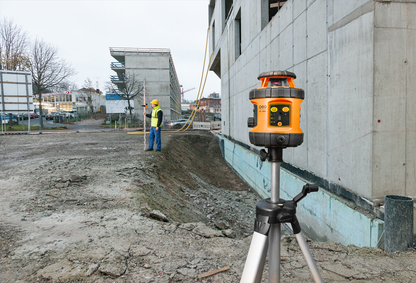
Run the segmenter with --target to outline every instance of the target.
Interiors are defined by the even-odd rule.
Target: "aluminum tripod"
[[[304,257],[312,274],[313,278],[316,283],[323,283],[323,281],[302,232],[298,221],[296,217],[296,203],[305,197],[308,193],[318,191],[318,187],[308,184],[303,187],[302,192],[289,202],[280,198],[280,166],[282,161],[283,148],[279,147],[268,148],[268,154],[265,150],[261,150],[261,161],[268,159],[271,163],[271,197],[260,201],[256,208],[256,218],[254,228],[254,232],[240,283],[260,283],[262,278],[263,271],[266,259],[267,251],[269,255],[269,266],[268,271],[269,279],[269,283],[280,283],[280,271],[281,223],[290,223]]]

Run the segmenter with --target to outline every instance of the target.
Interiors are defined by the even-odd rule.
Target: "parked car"
[[[47,120],[53,120],[53,116],[55,116],[51,113],[47,114],[45,116],[46,121]]]
[[[9,123],[9,115],[3,115],[2,117],[1,115],[1,120],[3,124],[5,124]],[[12,115],[12,120],[15,124],[16,123],[18,122],[18,119],[16,115]]]
[[[65,118],[69,119],[73,119],[74,118],[74,114],[72,113],[68,113],[68,112],[64,114],[65,116]]]
[[[37,118],[39,118],[39,115],[36,113],[30,113],[30,119]]]
[[[182,128],[185,124],[188,124],[190,123],[190,119],[189,122],[188,119],[180,119],[178,120],[174,120],[167,123],[168,127],[174,129],[178,129]],[[188,123],[186,122],[188,121]]]

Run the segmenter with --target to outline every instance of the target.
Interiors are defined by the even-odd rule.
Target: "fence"
[[[196,130],[220,130],[221,128],[221,121],[213,121],[211,122],[193,122],[193,129]]]

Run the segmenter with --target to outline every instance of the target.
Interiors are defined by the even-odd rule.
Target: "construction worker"
[[[149,137],[149,145],[147,149],[144,151],[153,151],[154,140],[156,139],[156,151],[161,151],[161,127],[160,127],[163,120],[163,112],[160,108],[159,106],[159,102],[157,99],[153,99],[151,103],[152,103],[152,107],[153,109],[151,114],[146,114],[146,112],[143,113],[146,117],[151,118],[151,125]]]

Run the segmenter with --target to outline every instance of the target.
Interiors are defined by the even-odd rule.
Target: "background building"
[[[255,154],[260,148],[250,145],[246,118],[252,116],[253,107],[249,99],[249,90],[259,87],[258,75],[263,72],[279,70],[291,71],[297,75],[296,86],[305,90],[305,99],[301,105],[301,127],[305,134],[303,144],[296,148],[284,149],[281,193],[282,197],[288,199],[298,192],[305,181],[312,182],[321,186],[320,192],[303,200],[298,215],[305,231],[316,238],[361,246],[375,246],[381,237],[383,229],[383,210],[377,206],[385,195],[416,196],[416,117],[413,110],[416,106],[416,80],[412,79],[416,72],[416,1],[398,1],[359,0],[353,1],[321,0],[292,0],[284,1],[262,0],[211,0],[209,5],[210,51],[214,53],[210,69],[221,78],[222,122],[222,134],[220,141],[226,159],[237,172],[263,196],[268,195],[270,190],[270,169],[267,161],[263,164]]]
[[[77,91],[70,91],[50,93],[46,93],[42,94],[42,107],[44,114],[59,111],[64,111],[68,112],[73,111],[72,106],[74,102],[78,109],[80,113],[96,112],[100,112],[100,106],[105,105],[105,97],[99,93],[95,92],[87,91],[81,89]],[[33,95],[33,103],[35,107],[35,111],[39,114],[39,100],[38,95]],[[94,109],[91,112],[91,106]]]
[[[221,113],[221,99],[219,98],[202,98],[200,101],[199,106],[199,110],[203,110],[208,113]],[[193,110],[195,108],[195,104],[191,104],[189,108],[191,110]]]
[[[154,99],[158,99],[160,106],[164,114],[164,121],[167,121],[179,119],[181,114],[181,97],[180,86],[171,54],[169,49],[151,49],[129,48],[110,48],[110,55],[118,61],[111,63],[111,69],[118,74],[112,77],[112,82],[117,84],[126,76],[135,76],[142,81],[146,80],[146,102],[151,109],[150,102]],[[134,99],[134,109],[142,109],[143,101],[143,97],[139,96]],[[142,110],[134,112],[138,116],[142,117]]]

